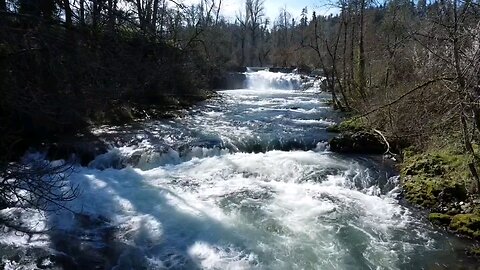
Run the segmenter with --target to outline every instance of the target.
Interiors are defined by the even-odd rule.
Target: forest
[[[348,137],[359,132],[377,132],[388,145],[387,152],[402,160],[400,172],[403,179],[404,196],[410,203],[429,209],[431,221],[445,226],[458,233],[478,239],[480,233],[480,147],[480,0],[388,0],[379,2],[366,0],[336,0],[318,3],[336,10],[331,15],[324,15],[306,6],[300,14],[293,14],[286,8],[279,10],[276,18],[267,18],[264,0],[245,0],[233,18],[224,16],[222,0],[200,0],[195,5],[172,0],[0,0],[0,209],[35,206],[42,209],[51,202],[61,207],[63,202],[73,200],[77,194],[74,188],[61,194],[51,193],[52,189],[65,188],[54,175],[70,170],[69,166],[33,168],[15,163],[30,147],[46,148],[67,138],[74,140],[81,134],[89,134],[90,127],[104,124],[123,125],[145,118],[160,119],[171,117],[171,112],[191,107],[198,102],[217,96],[216,89],[222,89],[227,74],[246,71],[246,67],[294,68],[306,76],[323,78],[322,89],[331,94],[330,106],[347,117],[344,122],[329,129]],[[21,231],[28,230],[0,217],[0,222]],[[51,185],[39,185],[37,179],[51,178]],[[38,193],[32,197],[19,196],[26,190]]]

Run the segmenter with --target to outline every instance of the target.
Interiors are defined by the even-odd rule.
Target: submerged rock
[[[73,141],[73,138],[71,142],[67,141],[55,143],[51,144],[48,148],[47,158],[51,160],[56,160],[61,159],[68,160],[73,158],[83,166],[85,166],[93,160],[94,160],[96,156],[106,153],[108,148],[104,142],[97,139],[92,140],[80,141]]]

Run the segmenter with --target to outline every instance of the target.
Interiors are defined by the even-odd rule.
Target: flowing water
[[[476,265],[464,256],[465,242],[437,230],[411,210],[399,202],[398,180],[379,158],[337,155],[328,151],[326,141],[333,136],[324,129],[338,120],[338,116],[327,104],[330,95],[321,92],[306,78],[296,74],[273,73],[261,71],[247,73],[247,89],[220,91],[220,97],[195,107],[184,116],[174,119],[142,123],[126,127],[101,127],[94,132],[115,146],[107,153],[98,157],[87,167],[78,167],[68,180],[80,186],[82,194],[68,206],[80,215],[62,211],[55,213],[25,215],[30,222],[54,228],[54,233],[31,237],[5,233],[2,239],[3,246],[26,249],[22,256],[31,256],[29,249],[45,249],[56,256],[37,258],[29,267],[54,267],[60,253],[66,262],[80,269],[95,268],[136,269],[475,269]],[[4,268],[15,270],[19,263],[3,255]]]

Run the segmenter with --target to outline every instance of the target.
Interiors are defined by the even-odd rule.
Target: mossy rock
[[[467,159],[464,155],[460,155],[451,151],[445,150],[439,150],[437,151],[424,154],[410,155],[405,158],[401,172],[403,181],[403,186],[405,193],[405,198],[410,202],[414,204],[429,208],[434,208],[439,205],[448,206],[455,202],[465,201],[468,196],[467,183],[469,179],[467,164]]]
[[[472,256],[479,257],[480,257],[480,247],[473,247],[469,249],[467,253]]]
[[[407,178],[406,182],[404,177],[403,187],[405,192],[405,198],[410,202],[416,205],[427,207],[434,207],[437,203],[437,197],[442,191],[441,179],[433,178],[427,178],[420,176],[415,176]]]
[[[452,216],[446,214],[438,213],[430,213],[428,217],[429,220],[433,223],[446,226],[450,224],[452,217]]]
[[[453,217],[450,223],[450,224],[449,228],[461,234],[467,235],[472,237],[475,238],[480,239],[480,216],[475,214],[458,214]]]
[[[388,149],[381,137],[374,133],[361,131],[362,132],[350,133],[345,133],[339,136],[334,138],[329,142],[331,151],[339,153],[356,154],[383,154]]]
[[[443,202],[449,203],[466,200],[467,192],[463,184],[454,180],[437,177],[427,177],[423,175],[414,175],[416,176],[404,177],[403,187],[405,192],[405,198],[410,202],[417,205],[429,208],[433,208]]]
[[[406,175],[419,175],[438,176],[453,173],[459,173],[462,175],[456,175],[462,177],[469,175],[465,173],[467,168],[468,158],[464,155],[447,150],[439,150],[439,151],[422,154],[412,155],[412,153],[408,151],[408,155],[404,155],[405,160],[402,173]]]
[[[420,155],[422,156],[413,157],[406,165],[403,170],[405,175],[416,175],[439,176],[445,174],[449,170],[448,166],[448,162],[443,159],[439,156],[431,155]]]
[[[329,132],[335,133],[350,132],[358,132],[367,130],[367,126],[365,122],[366,121],[361,118],[353,118],[346,120],[341,122],[341,123],[334,125],[331,126],[326,129]]]

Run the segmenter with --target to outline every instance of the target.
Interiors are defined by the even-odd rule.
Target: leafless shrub
[[[74,200],[79,194],[79,190],[78,186],[72,185],[67,179],[74,170],[72,163],[66,162],[51,162],[44,160],[32,160],[34,161],[10,163],[3,166],[0,171],[0,209],[14,208],[15,209],[43,211],[41,212],[57,211],[63,209],[70,211],[65,204],[70,201]],[[20,220],[15,220],[15,217],[2,216],[0,219],[0,226],[6,227],[21,232],[30,233],[35,232],[30,228],[24,226]]]

